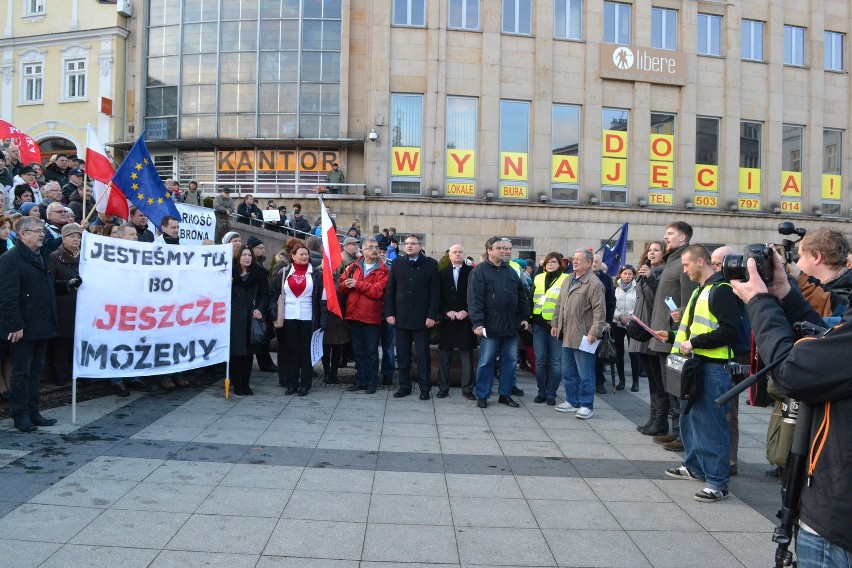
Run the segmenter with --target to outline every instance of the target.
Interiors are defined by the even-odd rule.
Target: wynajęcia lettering
[[[143,336],[136,345],[121,344],[111,347],[105,344],[93,345],[87,341],[82,342],[79,362],[81,369],[90,368],[90,365],[97,365],[100,370],[106,369],[108,364],[111,369],[120,370],[132,369],[137,370],[142,370],[175,366],[185,363],[193,363],[198,357],[207,361],[217,343],[216,339],[207,341],[202,339],[192,340],[186,343],[162,343],[148,344]]]
[[[99,259],[105,262],[146,266],[174,266],[189,265],[196,254],[194,251],[173,251],[164,249],[146,250],[140,250],[118,245],[95,242],[87,255],[88,260],[95,260]],[[203,267],[215,267],[227,265],[227,258],[224,252],[201,252],[199,257],[203,263]]]

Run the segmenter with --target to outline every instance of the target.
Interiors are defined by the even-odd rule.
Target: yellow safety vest
[[[509,260],[511,261],[508,261],[509,266],[512,268],[519,277],[520,279],[522,270],[523,270],[517,262],[513,260]]]
[[[556,309],[559,294],[562,284],[568,276],[564,273],[560,275],[549,289],[545,291],[545,281],[547,273],[543,272],[534,278],[533,304],[533,315],[540,315],[546,321],[552,320]]]
[[[701,286],[694,291],[683,314],[688,314],[692,310],[692,316],[688,335],[685,321],[686,317],[682,318],[675,337],[672,353],[679,353],[681,344],[689,338],[701,335],[716,330],[719,325],[717,318],[711,312],[709,306],[709,299],[711,291],[717,285],[731,285],[726,282],[718,282],[708,286]],[[730,347],[724,346],[708,349],[694,348],[692,352],[696,355],[712,359],[729,360],[732,355]]]

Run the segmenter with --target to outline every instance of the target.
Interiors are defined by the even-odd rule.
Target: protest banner
[[[216,222],[214,210],[208,208],[181,203],[177,203],[176,207],[181,216],[179,222],[179,237],[181,245],[200,245],[205,240],[215,241],[215,232]]]
[[[95,378],[138,377],[178,372],[227,361],[229,357],[232,248],[228,245],[200,246],[167,245],[120,240],[84,233],[80,258],[80,275],[83,281],[77,296],[74,355],[74,378]]]

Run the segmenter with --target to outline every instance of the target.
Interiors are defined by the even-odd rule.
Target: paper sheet
[[[323,352],[323,340],[324,332],[322,329],[318,329],[311,335],[311,354],[312,366],[321,360]]]
[[[580,344],[579,349],[586,352],[594,354],[597,350],[599,344],[602,341],[598,338],[595,342],[590,344],[588,340],[588,337],[584,335]]]

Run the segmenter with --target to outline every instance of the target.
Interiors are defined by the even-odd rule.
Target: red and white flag
[[[319,198],[321,210],[323,254],[323,283],[326,294],[327,305],[327,309],[342,318],[343,314],[338,299],[337,290],[334,281],[334,272],[340,265],[342,261],[342,257],[340,243],[337,237],[335,229],[322,198]]]
[[[99,212],[120,217],[128,220],[129,214],[126,196],[118,189],[109,183],[116,172],[106,154],[105,149],[98,139],[91,124],[88,124],[87,143],[85,158],[86,166],[86,175],[94,180],[93,187],[94,197],[97,203],[96,208]],[[108,192],[106,196],[100,198],[104,192]]]
[[[14,144],[18,147],[20,154],[20,162],[24,165],[28,165],[32,163],[37,163],[41,164],[41,152],[40,148],[33,138],[6,121],[0,119],[0,139],[11,139]]]

